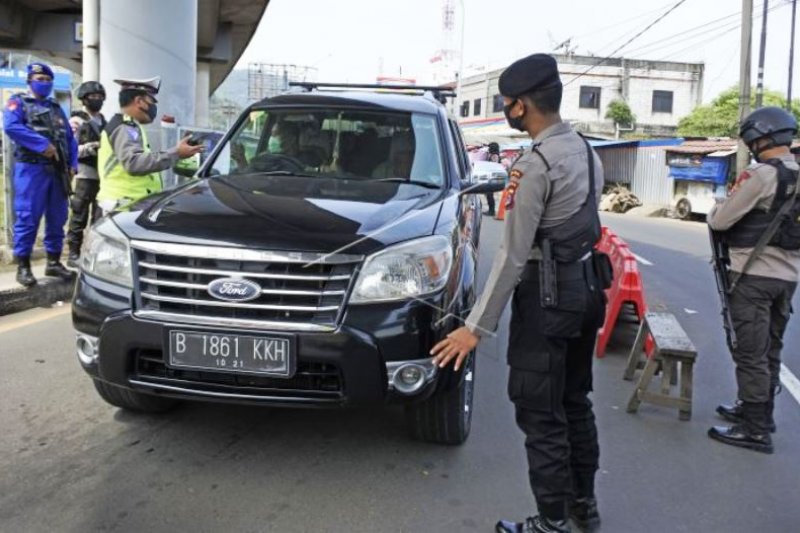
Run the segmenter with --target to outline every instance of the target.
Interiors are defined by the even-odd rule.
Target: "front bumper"
[[[455,383],[459,377],[449,370],[440,373],[430,362],[428,350],[443,334],[454,327],[453,318],[442,319],[434,307],[441,307],[442,296],[435,296],[425,303],[405,302],[349,306],[341,324],[334,332],[296,332],[297,372],[293,378],[249,376],[172,368],[167,363],[165,345],[170,329],[207,331],[231,334],[264,335],[272,332],[245,328],[171,323],[135,316],[132,291],[80,274],[73,303],[73,320],[82,349],[79,358],[83,367],[93,378],[141,392],[178,398],[228,402],[289,405],[328,406],[420,401],[430,396],[435,390]],[[419,386],[402,382],[400,370],[410,365],[421,370],[425,380]],[[407,369],[404,377],[414,376],[417,370]]]

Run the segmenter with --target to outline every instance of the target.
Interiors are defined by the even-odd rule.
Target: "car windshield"
[[[444,182],[441,152],[435,116],[411,113],[333,109],[280,109],[253,110],[220,151],[211,165],[212,170],[224,174],[261,174],[383,181],[406,181],[423,185],[441,186]]]

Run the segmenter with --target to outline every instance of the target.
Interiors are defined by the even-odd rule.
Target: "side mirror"
[[[196,174],[200,167],[200,157],[198,153],[197,155],[178,161],[173,168],[175,174],[185,177],[192,177]]]
[[[497,181],[478,183],[471,183],[465,180],[461,180],[461,194],[481,194],[492,193],[502,191],[505,187],[504,183]]]

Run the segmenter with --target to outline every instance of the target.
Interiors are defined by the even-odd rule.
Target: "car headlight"
[[[82,256],[82,268],[84,272],[100,279],[121,285],[128,288],[133,288],[129,241],[119,228],[109,218],[105,218],[93,227],[89,231],[83,247]]]
[[[360,303],[390,301],[422,296],[433,293],[444,287],[448,279],[453,259],[451,244],[447,237],[441,236],[431,236],[390,247],[367,258],[359,276],[350,300],[353,303]]]

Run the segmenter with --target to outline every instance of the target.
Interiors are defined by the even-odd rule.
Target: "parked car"
[[[493,185],[500,189],[504,188],[508,180],[508,172],[502,164],[488,161],[473,161],[473,178],[476,183]]]
[[[267,99],[249,107],[208,157],[192,182],[150,197],[102,219],[88,234],[73,304],[73,320],[77,335],[77,356],[102,399],[115,406],[134,411],[161,412],[183,400],[319,407],[402,402],[412,437],[451,445],[463,442],[470,432],[475,370],[474,355],[459,372],[432,364],[429,349],[459,325],[474,304],[481,216],[470,164],[457,123],[446,111],[438,89],[414,95],[349,89],[337,93],[309,84],[300,91]]]

